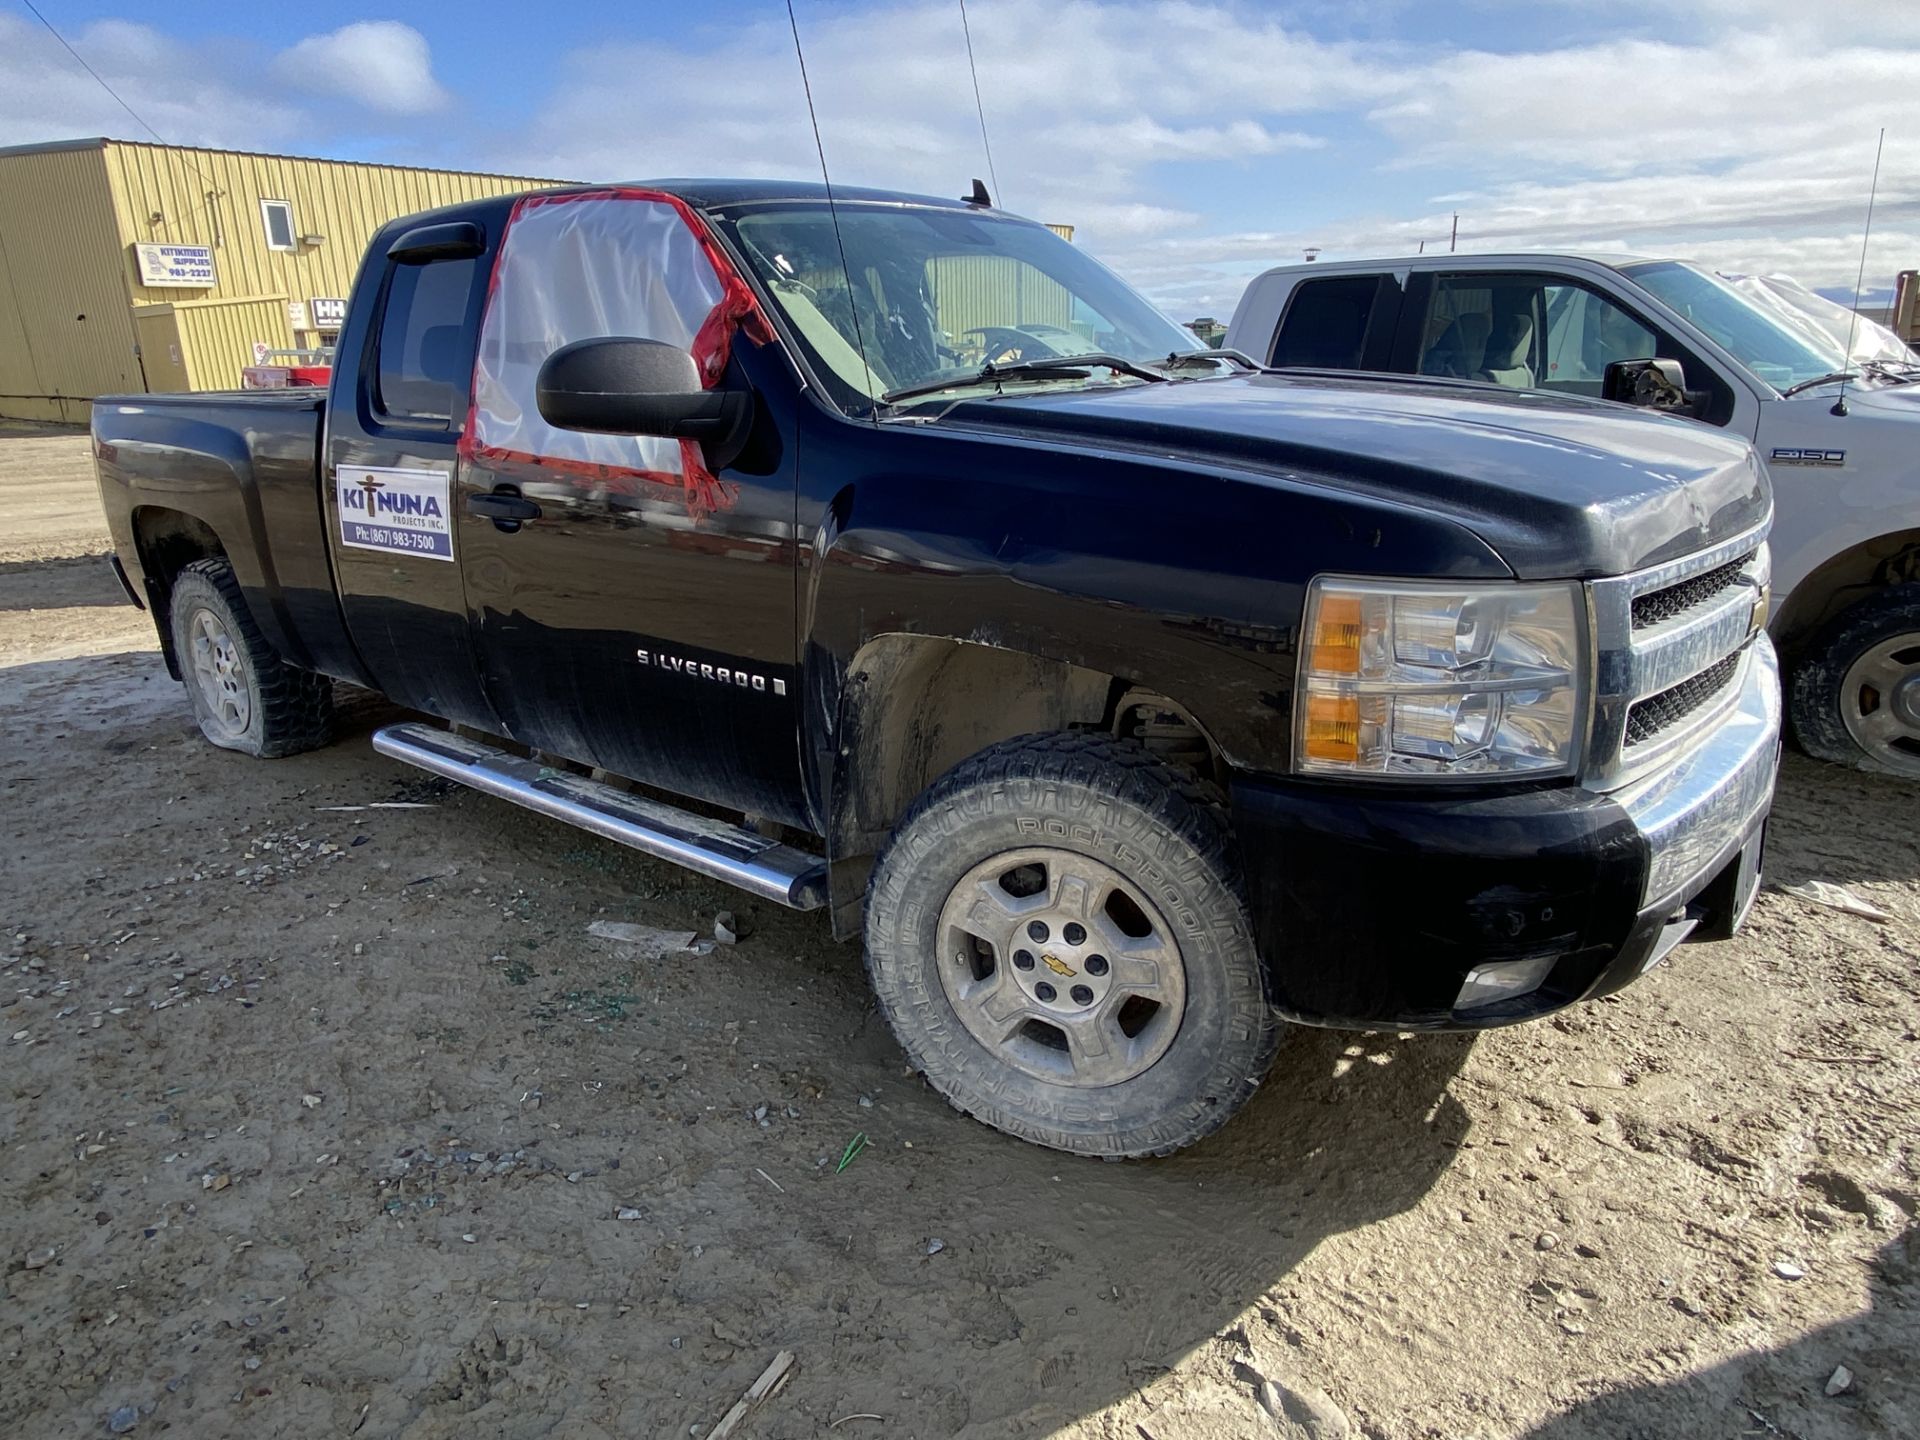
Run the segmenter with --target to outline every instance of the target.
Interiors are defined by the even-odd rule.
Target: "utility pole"
[[[1454,212],[1452,218],[1452,226],[1449,249],[1450,253],[1457,251],[1458,222],[1458,213]]]

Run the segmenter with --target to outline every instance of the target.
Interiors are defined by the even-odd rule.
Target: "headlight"
[[[1577,768],[1586,701],[1584,599],[1578,583],[1461,585],[1356,581],[1321,578],[1309,588],[1295,723],[1295,767],[1305,773],[1397,777],[1538,777],[1572,773]]]

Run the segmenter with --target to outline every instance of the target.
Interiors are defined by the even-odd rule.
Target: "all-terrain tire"
[[[1137,743],[1093,734],[1051,733],[1005,741],[958,765],[926,791],[899,824],[870,877],[866,909],[866,962],[879,1007],[915,1068],[958,1109],[998,1129],[1055,1149],[1114,1159],[1167,1154],[1211,1134],[1250,1098],[1270,1066],[1281,1033],[1246,907],[1227,818],[1214,789],[1159,760]],[[960,1012],[969,1002],[954,993],[974,983],[982,946],[956,944],[948,954],[941,938],[985,869],[1035,856],[1057,857],[1059,873],[1110,876],[1108,894],[1124,889],[1142,922],[1164,924],[1178,963],[1180,1015],[1163,1047],[1137,1074],[1082,1082],[1010,1061],[1008,1048],[990,1049]],[[991,980],[1012,957],[1025,969],[1003,971],[1007,982],[1092,983],[1109,980],[1108,961],[1086,952],[1113,931],[1104,917],[1090,931],[1071,923],[1059,934],[1083,936],[1082,949],[1035,945],[1054,976],[1010,948],[1027,945],[1022,918],[992,963]],[[1050,905],[1049,860],[1040,859],[1032,871]]]
[[[225,560],[211,559],[191,563],[177,576],[170,595],[169,619],[175,652],[201,732],[214,745],[262,758],[279,758],[324,746],[332,738],[332,683],[328,678],[288,664],[275,653],[252,618],[231,568]]]
[[[1871,682],[1876,652],[1892,662],[1894,674],[1903,670],[1909,679],[1920,670],[1920,583],[1884,587],[1841,613],[1816,634],[1799,659],[1789,680],[1789,710],[1795,739],[1808,754],[1824,761],[1920,779],[1920,724],[1901,722],[1890,710],[1891,696]],[[1887,733],[1876,738],[1875,727],[1885,728]]]

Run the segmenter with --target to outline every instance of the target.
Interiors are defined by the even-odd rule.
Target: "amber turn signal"
[[[1360,647],[1362,628],[1362,601],[1357,595],[1324,595],[1315,610],[1311,650],[1311,668],[1318,673],[1358,674],[1360,666]]]
[[[1341,694],[1314,694],[1307,698],[1304,755],[1318,761],[1351,763],[1357,761],[1359,753],[1360,705],[1358,696]]]

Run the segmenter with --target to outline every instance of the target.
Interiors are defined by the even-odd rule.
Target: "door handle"
[[[537,503],[523,497],[517,488],[507,485],[499,485],[491,493],[476,493],[468,496],[466,506],[468,513],[492,520],[498,530],[509,533],[519,530],[522,522],[539,518],[543,512]]]

